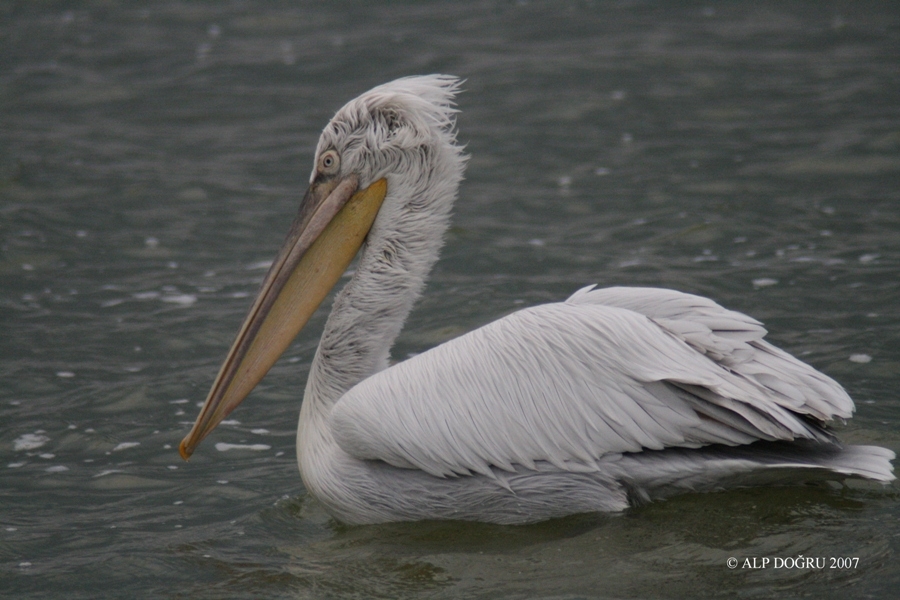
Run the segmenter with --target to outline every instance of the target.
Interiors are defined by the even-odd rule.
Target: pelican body
[[[292,226],[180,452],[186,460],[200,443],[253,389],[302,328],[359,252],[356,271],[336,298],[311,365],[297,428],[298,465],[305,487],[336,519],[354,524],[427,519],[455,519],[507,523],[532,522],[576,513],[623,510],[632,504],[678,492],[808,476],[861,477],[883,482],[893,481],[892,451],[874,446],[842,446],[827,425],[851,416],[855,405],[839,383],[766,342],[762,323],[701,297],[657,288],[583,288],[562,302],[526,308],[390,367],[388,354],[437,257],[467,160],[456,140],[454,98],[460,83],[454,77],[434,75],[399,79],[373,89],[345,105],[325,128],[319,141],[309,187]]]

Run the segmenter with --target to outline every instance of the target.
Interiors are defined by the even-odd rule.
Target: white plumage
[[[389,352],[437,256],[466,160],[455,138],[453,100],[459,81],[446,76],[404,78],[375,88],[343,107],[321,134],[309,193],[334,181],[356,181],[356,189],[368,191],[381,179],[387,186],[352,279],[337,296],[310,371],[298,427],[298,462],[306,488],[340,520],[353,523],[419,519],[469,519],[510,523],[534,521],[578,512],[623,509],[633,502],[690,489],[712,489],[725,483],[767,481],[807,468],[810,475],[865,477],[884,482],[892,481],[891,450],[868,446],[842,447],[824,424],[852,416],[854,404],[838,383],[764,341],[765,330],[760,322],[700,297],[669,290],[646,288],[583,288],[564,302],[527,308],[388,368]],[[229,363],[244,364],[243,351],[259,330],[256,304],[191,434],[181,446],[185,456],[244,396],[228,401]],[[257,306],[266,306],[266,295],[279,295],[277,263],[268,277]]]

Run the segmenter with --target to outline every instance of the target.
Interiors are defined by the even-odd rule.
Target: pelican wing
[[[331,411],[332,430],[341,449],[360,459],[380,460],[399,467],[420,469],[437,476],[493,473],[493,469],[533,468],[541,460],[568,471],[592,471],[602,456],[643,450],[803,438],[832,441],[818,422],[851,416],[854,404],[837,383],[764,341],[765,329],[754,319],[722,307],[708,299],[668,290],[645,288],[612,288],[596,290],[584,287],[565,302],[534,307],[519,311],[363,380],[344,395]]]

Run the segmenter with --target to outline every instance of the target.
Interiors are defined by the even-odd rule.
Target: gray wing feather
[[[726,309],[707,298],[666,289],[618,287],[594,290],[589,286],[575,293],[567,302],[582,303],[596,303],[630,309],[650,317],[662,327],[683,340],[698,351],[768,388],[786,408],[811,416],[821,421],[850,417],[854,409],[853,403],[842,387],[833,380],[762,339],[767,332],[760,322],[744,314]]]
[[[494,476],[493,467],[512,472],[517,464],[531,469],[540,460],[571,472],[593,472],[600,458],[644,449],[693,448],[713,444],[739,445],[759,440],[832,439],[816,422],[851,415],[853,403],[838,383],[762,340],[766,332],[758,321],[701,297],[654,288],[582,289],[563,303],[543,305],[519,311],[369,377],[350,390],[332,409],[332,431],[340,447],[356,458],[381,460],[395,466],[420,469],[441,477],[474,473]]]

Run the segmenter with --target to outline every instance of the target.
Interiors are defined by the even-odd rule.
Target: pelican
[[[297,461],[305,487],[337,520],[351,524],[434,519],[526,523],[578,513],[622,510],[634,504],[680,492],[807,477],[860,477],[886,483],[893,480],[892,451],[876,446],[842,446],[827,424],[851,417],[854,402],[837,382],[765,341],[761,322],[702,297],[665,289],[620,287],[579,289],[565,301],[526,308],[390,367],[388,353],[438,256],[467,159],[456,140],[455,99],[461,81],[445,74],[402,78],[369,90],[340,109],[320,135],[309,186],[292,226],[180,452],[186,461],[201,442],[251,391],[296,336],[359,252],[356,270],[335,299],[310,368],[297,429]]]

